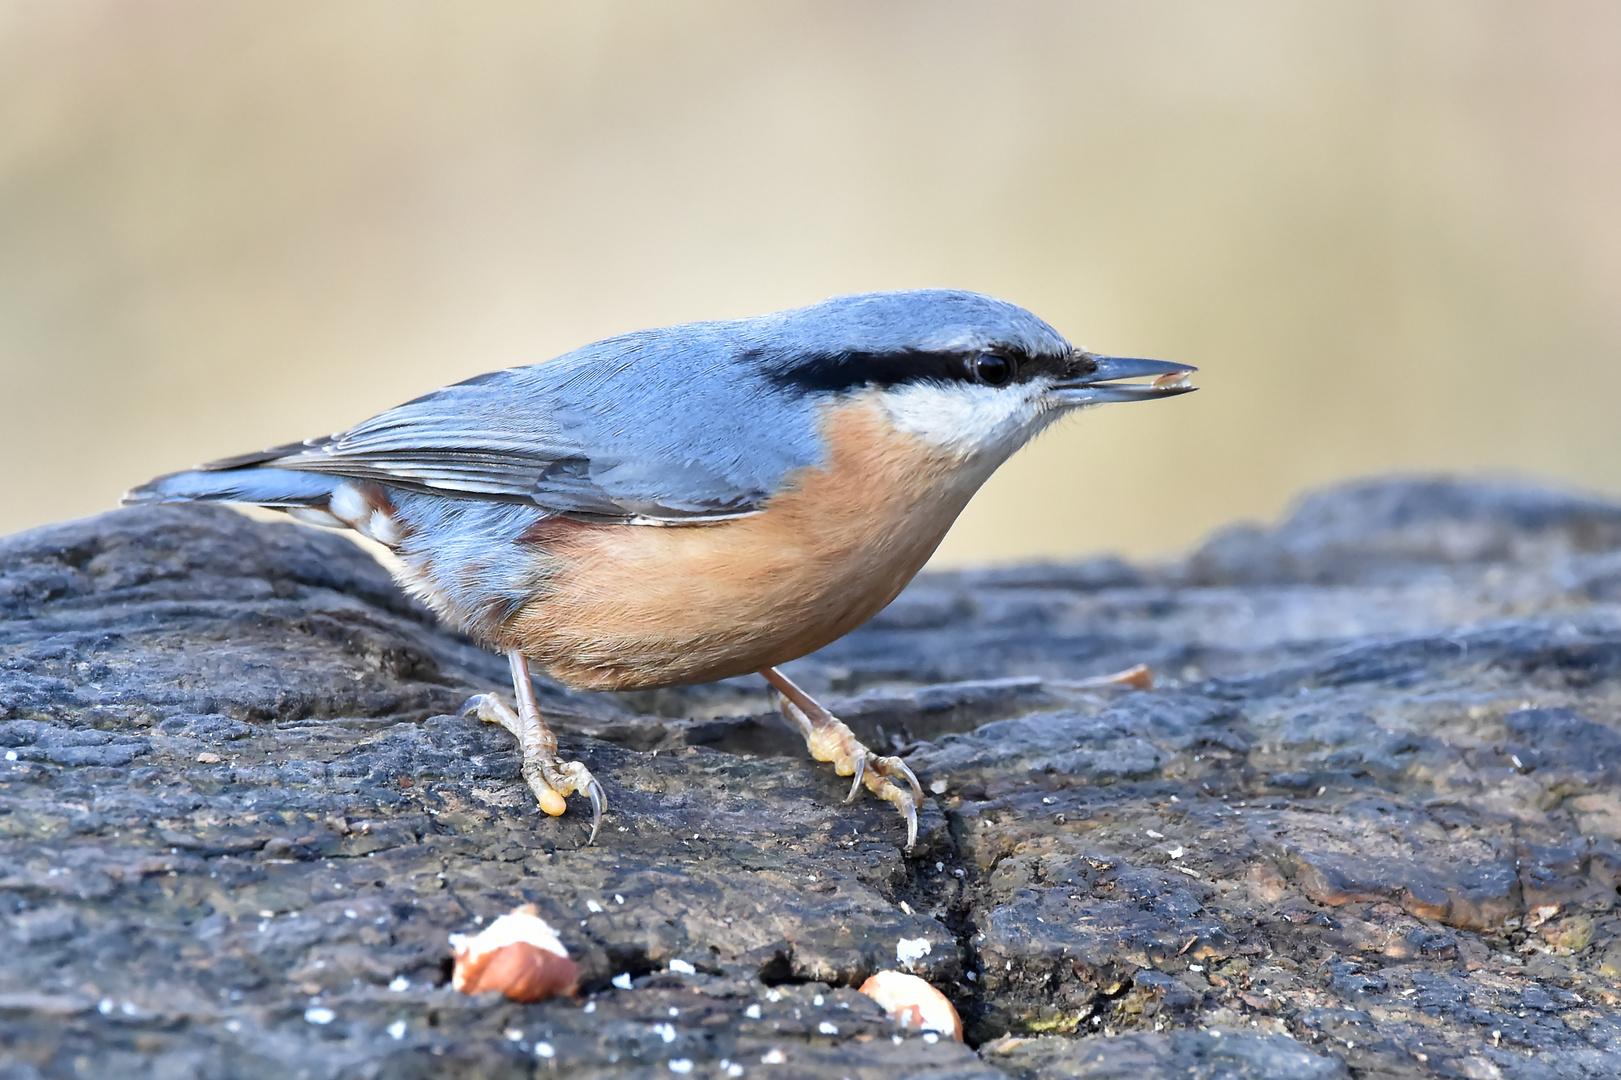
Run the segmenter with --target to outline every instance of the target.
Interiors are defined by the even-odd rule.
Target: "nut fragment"
[[[539,917],[534,904],[525,904],[498,918],[477,935],[451,934],[449,940],[456,961],[451,984],[456,990],[469,994],[498,991],[517,1002],[537,1002],[574,988],[578,969],[551,927]]]
[[[875,973],[861,985],[860,992],[874,999],[892,1018],[903,1026],[945,1034],[960,1042],[963,1038],[961,1020],[951,1002],[938,990],[922,978],[897,971],[888,970]]]
[[[1527,930],[1536,930],[1560,912],[1559,904],[1545,904],[1531,909],[1524,921],[1524,925]]]

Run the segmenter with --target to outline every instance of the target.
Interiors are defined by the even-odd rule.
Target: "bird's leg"
[[[562,815],[566,808],[565,796],[578,793],[586,794],[592,805],[592,825],[588,844],[595,841],[606,803],[605,795],[601,786],[582,762],[560,762],[557,758],[557,740],[542,718],[534,694],[526,657],[516,650],[507,650],[518,708],[516,714],[494,694],[477,695],[463,707],[463,715],[476,714],[481,720],[500,724],[517,739],[523,756],[521,771],[544,812],[552,816]]]
[[[899,757],[876,756],[856,738],[852,730],[774,667],[759,672],[781,694],[781,713],[800,730],[814,759],[833,764],[838,775],[855,777],[847,801],[853,799],[863,784],[875,795],[895,806],[906,819],[908,832],[906,848],[909,852],[915,845],[917,836],[917,808],[923,797],[920,785],[914,773]],[[896,780],[905,780],[906,787],[901,786]]]

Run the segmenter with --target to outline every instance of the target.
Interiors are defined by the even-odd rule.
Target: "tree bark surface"
[[[1313,495],[1278,527],[1229,529],[1177,564],[1143,568],[1112,560],[923,575],[870,625],[787,669],[879,751],[902,753],[926,788],[918,850],[905,857],[899,816],[809,760],[756,679],[631,695],[573,695],[536,680],[543,711],[606,788],[610,805],[597,846],[585,847],[586,812],[546,818],[523,783],[510,735],[456,713],[471,693],[507,689],[504,662],[443,629],[344,537],[200,506],[129,509],[0,541],[0,1077],[874,1077],[1601,1077],[1621,1074],[1621,506],[1532,486],[1399,478]],[[527,1006],[450,989],[447,937],[533,902],[581,965],[581,995]],[[969,1032],[966,1046],[895,1027],[855,987],[876,969],[920,973],[953,998]],[[1153,690],[1100,689],[1084,680],[1144,662],[1156,673]]]

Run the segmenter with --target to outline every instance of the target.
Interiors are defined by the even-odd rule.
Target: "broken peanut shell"
[[[961,1019],[953,1005],[940,991],[920,977],[893,970],[876,972],[861,985],[860,992],[872,998],[901,1026],[945,1034],[960,1042],[963,1038]]]
[[[539,917],[535,905],[527,904],[499,917],[477,935],[452,934],[449,939],[456,961],[451,983],[456,990],[470,994],[499,991],[512,1000],[531,1004],[574,989],[578,968],[552,928]]]

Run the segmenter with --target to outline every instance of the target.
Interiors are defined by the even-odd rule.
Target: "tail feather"
[[[284,469],[258,467],[213,471],[185,471],[159,477],[127,492],[121,500],[123,505],[192,502],[237,503],[281,508],[326,506],[341,479]]]

